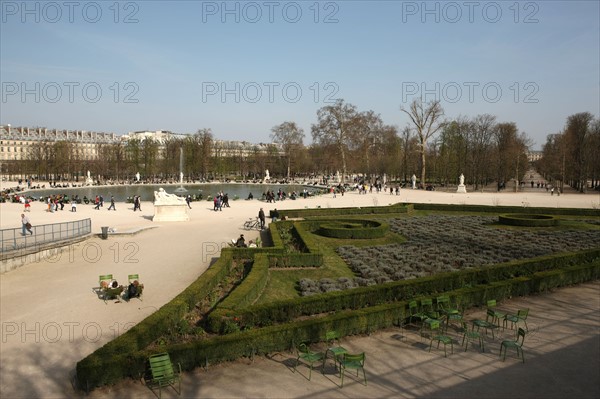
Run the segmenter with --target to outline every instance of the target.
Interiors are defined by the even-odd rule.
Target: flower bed
[[[600,247],[600,233],[596,230],[512,230],[494,228],[498,217],[490,216],[431,215],[422,217],[414,217],[389,220],[391,230],[407,238],[406,243],[361,248],[349,245],[338,247],[337,252],[357,276],[353,283],[332,281],[316,282],[305,279],[300,285],[303,296],[345,289],[355,286],[366,286],[407,279],[421,278],[443,272],[448,272],[495,264],[561,252],[576,251]]]

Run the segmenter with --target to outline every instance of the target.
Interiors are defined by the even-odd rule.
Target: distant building
[[[97,158],[98,154],[98,145],[115,143],[120,141],[120,137],[113,133],[94,132],[81,130],[68,130],[48,129],[44,127],[37,127],[33,128],[25,127],[13,127],[10,125],[0,125],[0,161],[18,161],[27,159],[31,149],[36,144],[44,142],[49,143],[61,141],[65,141],[75,144],[75,149],[79,154],[80,159],[87,160],[92,160]]]
[[[543,152],[541,151],[535,151],[532,150],[528,151],[528,160],[530,163],[535,162],[541,159],[543,155]]]
[[[64,141],[74,144],[80,160],[94,160],[98,158],[100,144],[106,144],[127,143],[127,141],[135,139],[142,141],[151,139],[157,142],[162,146],[169,139],[185,139],[191,135],[176,133],[167,130],[147,131],[134,131],[122,136],[111,133],[96,132],[81,130],[68,130],[50,129],[43,127],[13,127],[9,125],[0,125],[0,161],[19,161],[29,159],[30,150],[37,144]],[[213,155],[222,157],[235,156],[247,157],[255,153],[274,153],[281,156],[284,152],[282,146],[277,143],[260,143],[256,144],[245,141],[215,140],[213,142]]]

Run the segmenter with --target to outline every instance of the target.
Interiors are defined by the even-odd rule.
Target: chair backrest
[[[524,309],[518,310],[517,315],[518,318],[521,319],[525,320],[526,319],[528,315],[529,309],[527,308],[528,309]]]
[[[421,300],[421,311],[425,312],[428,311],[433,311],[433,300],[430,298],[425,298]]]
[[[450,305],[450,300],[449,296],[443,295],[445,296],[441,296],[437,297],[436,302],[438,310],[445,310],[449,309]]]
[[[365,358],[366,357],[364,351],[363,353],[357,354],[345,354],[344,357],[344,361],[347,362],[359,363],[362,368],[364,366]]]
[[[339,344],[339,342],[340,336],[339,338],[339,333],[335,331],[327,331],[326,333],[325,340],[328,346],[330,346],[334,344],[337,340]]]
[[[486,321],[489,322],[493,322],[496,317],[495,313],[492,308],[488,309],[487,310]]]
[[[523,345],[526,332],[523,328],[519,328],[517,334],[517,338],[516,342],[521,346]]]
[[[413,300],[409,302],[409,313],[412,317],[413,316],[417,313],[418,313],[418,306],[417,301]]]
[[[109,282],[113,280],[113,275],[111,274],[107,274],[109,275],[100,275],[99,278],[99,282],[100,286],[102,286],[102,282],[105,281]]]
[[[153,379],[162,379],[172,377],[174,374],[173,367],[168,353],[163,353],[150,356],[149,361]]]
[[[297,346],[297,349],[300,354],[301,353],[305,354],[310,353],[310,349],[308,347],[305,343],[302,343]]]
[[[495,299],[492,299],[487,301],[487,308],[492,308],[497,306],[497,303]]]
[[[152,355],[149,359],[149,361],[153,379],[157,379],[158,380],[173,377],[174,373],[173,367],[169,355],[166,353],[162,353],[164,354]]]
[[[430,329],[432,330],[436,330],[440,329],[440,321],[438,320],[433,320],[428,323]]]
[[[131,283],[135,280],[138,280],[139,282],[139,274],[132,274],[128,275],[128,282]]]

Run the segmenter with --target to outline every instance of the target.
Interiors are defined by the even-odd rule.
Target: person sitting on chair
[[[140,296],[144,287],[142,283],[141,285],[138,280],[135,280],[129,285],[127,294],[128,298],[128,299],[135,298]]]
[[[256,248],[257,246],[257,244],[252,241],[254,240],[250,240],[248,246],[250,248]]]
[[[245,239],[243,234],[242,233],[236,242],[235,245],[237,247],[246,247],[247,245],[245,243]]]

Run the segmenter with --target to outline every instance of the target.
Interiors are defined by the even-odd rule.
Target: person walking
[[[116,211],[115,204],[114,196],[111,195],[111,199],[110,200],[111,204],[108,209],[110,211],[112,209]]]
[[[264,229],[265,225],[265,214],[263,208],[260,208],[258,215],[260,222],[261,229]]]
[[[22,235],[25,236],[27,231],[32,235],[33,235],[33,231],[31,230],[32,226],[30,222],[30,220],[25,214],[21,214],[22,230]]]
[[[190,210],[191,208],[191,204],[190,206],[191,200],[192,200],[191,195],[188,194],[186,198],[186,202],[189,208]]]
[[[99,210],[100,206],[100,200],[98,196],[96,196],[95,201],[95,205],[94,209],[97,210]]]

